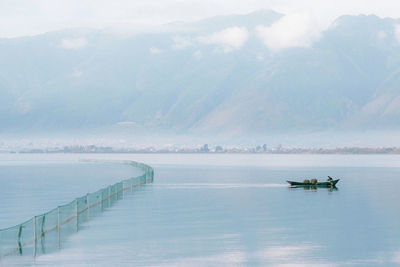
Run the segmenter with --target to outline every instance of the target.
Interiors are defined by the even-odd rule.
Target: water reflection
[[[339,189],[335,186],[326,187],[322,186],[311,185],[309,186],[289,186],[289,188],[290,190],[301,189],[314,191],[321,190],[325,190],[329,192],[338,191]]]

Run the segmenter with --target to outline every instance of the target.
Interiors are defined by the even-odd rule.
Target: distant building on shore
[[[209,152],[209,149],[208,144],[205,144],[201,147],[200,151],[203,152]]]

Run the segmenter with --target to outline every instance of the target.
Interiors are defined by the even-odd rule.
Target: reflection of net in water
[[[27,221],[15,226],[4,229],[0,229],[0,258],[12,255],[25,255],[30,254],[34,256],[41,254],[60,248],[62,241],[72,234],[80,230],[83,224],[92,218],[100,214],[107,208],[112,206],[115,202],[123,197],[124,191],[131,190],[139,185],[153,181],[154,171],[151,167],[145,164],[130,161],[122,163],[131,165],[144,171],[143,175],[127,179],[76,199],[67,204],[58,207],[44,214],[38,215]]]

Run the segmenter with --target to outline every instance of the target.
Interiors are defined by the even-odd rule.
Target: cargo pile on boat
[[[311,178],[311,183],[309,179],[306,179],[302,182],[305,184],[317,184],[318,182],[318,180],[314,178],[312,180]]]

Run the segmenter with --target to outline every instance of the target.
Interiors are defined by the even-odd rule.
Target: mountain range
[[[289,20],[287,16],[266,9],[248,14],[216,17],[192,23],[171,23],[156,31],[119,34],[106,30],[70,29],[33,36],[0,40],[0,134],[12,132],[46,132],[84,129],[108,129],[128,131],[164,131],[173,133],[238,136],[248,134],[332,131],[384,131],[399,130],[400,121],[400,20],[372,15],[344,16],[338,18],[326,29],[316,33],[308,21],[303,26]]]

